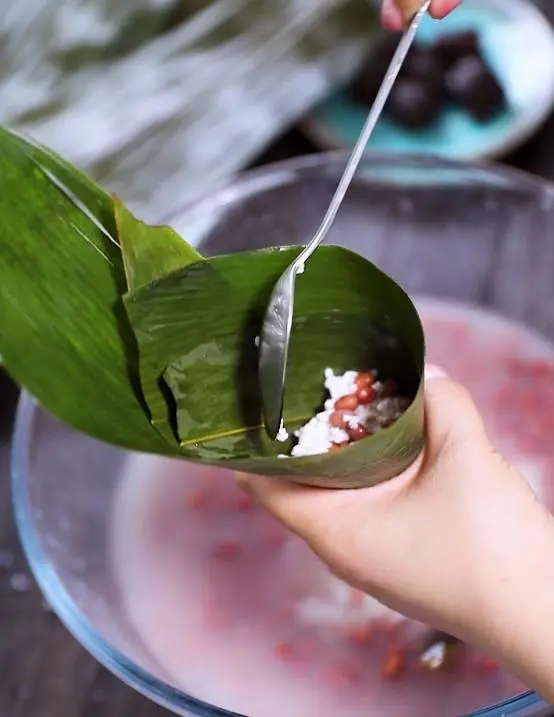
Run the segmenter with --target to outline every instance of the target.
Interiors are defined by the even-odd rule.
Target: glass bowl
[[[554,339],[554,283],[550,279],[554,260],[554,188],[549,184],[510,170],[422,157],[416,158],[368,154],[332,230],[329,243],[342,244],[370,257],[410,292],[488,305]],[[144,645],[123,605],[110,558],[110,517],[126,454],[68,429],[35,405],[31,397],[23,393],[18,410],[13,447],[13,498],[17,523],[25,552],[44,596],[75,638],[106,667],[141,693],[179,715],[213,717],[234,714],[200,700],[175,687],[161,665]],[[246,174],[164,218],[207,254],[232,252],[251,248],[304,242],[313,234],[329,202],[345,162],[345,153],[299,158]],[[480,705],[474,715],[536,717],[549,714],[548,706],[537,696],[528,692],[494,706]]]

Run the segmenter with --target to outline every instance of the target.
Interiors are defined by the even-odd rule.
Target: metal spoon
[[[391,91],[411,47],[420,24],[430,6],[431,0],[425,0],[413,18],[402,38],[394,55],[382,84],[349,160],[334,196],[319,228],[312,239],[279,279],[272,293],[261,331],[259,349],[259,371],[265,427],[270,439],[275,440],[281,428],[288,354],[294,309],[294,294],[297,275],[303,272],[305,264],[329,232],[364,153],[366,146],[379,120]]]
[[[442,669],[449,661],[455,650],[462,645],[461,640],[441,631],[432,631],[418,657],[420,663],[432,671],[436,671]]]

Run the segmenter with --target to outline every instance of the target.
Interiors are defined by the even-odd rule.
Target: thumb
[[[449,379],[446,373],[436,365],[427,365],[425,372],[425,401],[427,445],[427,458],[431,460],[446,450],[463,448],[469,444],[474,447],[489,445],[488,439],[483,421],[468,390],[458,383]]]
[[[402,28],[418,10],[423,0],[384,0],[382,7],[382,22],[385,27],[392,30],[398,30]]]

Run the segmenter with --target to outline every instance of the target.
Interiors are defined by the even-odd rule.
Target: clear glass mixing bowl
[[[369,155],[358,174],[328,240],[365,254],[400,281],[408,291],[487,305],[554,338],[554,187],[531,177],[504,169],[429,159]],[[232,714],[200,701],[174,687],[138,637],[121,604],[107,552],[108,517],[125,453],[73,432],[36,407],[29,395],[22,396],[18,412],[13,449],[13,497],[18,528],[29,562],[47,600],[74,636],[102,663],[135,689],[177,714],[214,717]],[[341,153],[302,158],[257,170],[219,188],[212,195],[188,205],[167,218],[188,240],[201,246],[205,254],[230,252],[257,247],[303,242],[311,236],[331,198],[346,157]],[[548,715],[547,704],[529,692],[500,705],[488,706],[476,714],[500,717]]]

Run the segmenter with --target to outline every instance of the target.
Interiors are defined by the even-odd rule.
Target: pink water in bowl
[[[336,714],[348,717],[454,717],[500,701],[524,690],[524,686],[485,656],[465,647],[445,669],[435,672],[423,668],[418,657],[427,628],[404,619],[336,579],[303,544],[237,491],[230,473],[152,457],[139,456],[128,459],[116,501],[113,524],[113,552],[123,603],[140,636],[174,685],[211,704],[252,717],[318,717]],[[542,499],[553,505],[554,465],[554,412],[554,347],[523,327],[469,307],[425,300],[418,303],[426,329],[429,361],[439,364],[471,390],[484,416],[493,441],[504,454],[521,469]]]

